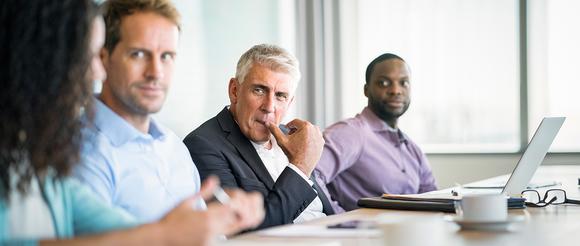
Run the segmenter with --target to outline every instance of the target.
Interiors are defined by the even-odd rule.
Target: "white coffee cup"
[[[467,222],[486,222],[503,221],[507,220],[508,215],[507,210],[507,197],[502,194],[471,194],[467,195],[464,195],[461,200],[456,205],[456,212],[459,218]]]
[[[446,231],[442,214],[424,214],[418,215],[406,214],[386,213],[378,216],[378,226],[381,231],[383,236],[382,238],[384,246],[396,245],[417,246],[429,245],[434,246],[440,246],[444,245],[444,239]]]

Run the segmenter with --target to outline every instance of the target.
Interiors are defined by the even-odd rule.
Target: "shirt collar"
[[[277,143],[274,136],[272,135],[270,135],[270,141],[272,145],[272,147],[271,149],[267,149],[265,146],[265,143],[263,144],[258,143],[253,141],[249,139],[249,140],[256,150],[260,150],[267,151],[273,150],[274,146],[278,144]]]
[[[367,106],[368,107],[365,107],[361,113],[361,115],[365,120],[374,132],[386,132],[397,135],[399,139],[402,143],[407,141],[407,137],[401,130],[397,128],[397,129],[390,127],[386,122],[381,119]]]
[[[95,104],[95,112],[94,123],[95,127],[107,137],[112,143],[112,144],[117,146],[122,145],[132,140],[140,138],[145,139],[163,140],[166,136],[166,132],[152,117],[150,120],[149,132],[146,134],[142,133],[113,111],[96,97]]]

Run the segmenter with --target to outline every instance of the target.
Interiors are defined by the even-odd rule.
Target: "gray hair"
[[[236,72],[235,76],[239,84],[243,83],[247,75],[254,64],[259,64],[267,67],[273,71],[286,73],[291,76],[291,88],[293,92],[296,88],[301,77],[301,74],[299,70],[299,63],[295,56],[294,56],[284,49],[278,46],[269,44],[260,44],[252,47],[241,56],[237,64]]]

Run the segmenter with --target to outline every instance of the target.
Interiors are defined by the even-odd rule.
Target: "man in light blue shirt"
[[[82,156],[83,163],[76,168],[74,174],[82,181],[90,186],[105,202],[121,207],[144,222],[156,221],[181,201],[199,191],[200,183],[199,174],[186,148],[179,138],[172,132],[151,119],[148,133],[141,133],[98,99],[96,100],[94,125],[83,129],[85,140],[83,147]],[[205,208],[201,199],[196,208]]]
[[[157,220],[181,201],[199,191],[200,187],[200,177],[186,147],[176,135],[151,118],[150,114],[158,112],[164,103],[172,78],[179,37],[179,13],[169,1],[152,1],[126,2],[113,0],[105,2],[106,42],[100,54],[108,77],[103,82],[102,92],[97,97],[94,124],[87,126],[84,130],[84,143],[82,153],[82,163],[73,172],[78,179],[89,186],[107,202],[124,209],[135,216],[141,222],[149,222]],[[200,200],[195,207],[202,210],[206,205]]]

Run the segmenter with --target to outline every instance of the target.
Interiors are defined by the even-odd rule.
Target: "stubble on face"
[[[138,117],[147,118],[149,114],[160,111],[166,98],[169,85],[171,83],[174,66],[173,62],[176,52],[179,32],[176,25],[164,17],[151,12],[141,12],[124,17],[121,24],[121,39],[114,49],[112,53],[108,53],[107,65],[109,77],[103,86],[103,92],[101,96],[104,102],[117,113],[125,118]]]
[[[273,71],[264,66],[258,64],[253,66],[246,77],[246,81],[240,84],[234,79],[230,81],[230,103],[231,101],[230,109],[243,134],[249,139],[254,142],[262,144],[269,141],[271,135],[266,125],[267,123],[278,125],[285,115],[292,100],[292,95],[290,91],[290,77],[287,73]],[[231,89],[234,86],[235,90]]]
[[[365,86],[365,94],[368,98],[368,106],[376,115],[392,127],[396,128],[398,119],[401,116],[407,111],[410,105],[410,73],[406,63],[398,59],[389,59],[376,64],[371,75],[371,79]]]

